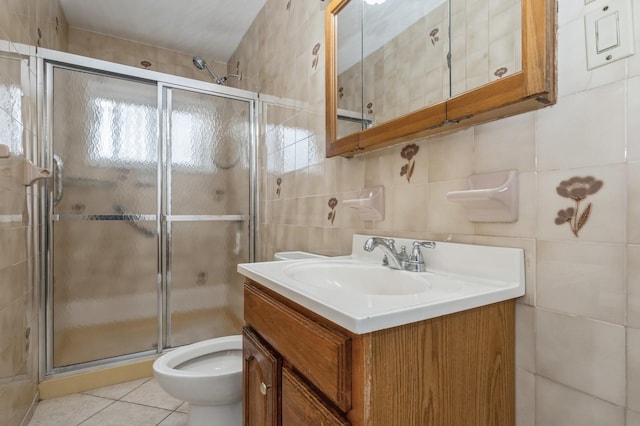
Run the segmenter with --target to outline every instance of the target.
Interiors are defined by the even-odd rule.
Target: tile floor
[[[71,395],[40,401],[28,426],[30,426],[136,426],[187,426],[187,404],[172,397],[162,390],[154,379],[146,378]]]

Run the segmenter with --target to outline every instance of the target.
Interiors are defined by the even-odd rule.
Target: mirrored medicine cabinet
[[[331,0],[326,11],[326,89],[327,157],[340,156],[350,157],[367,151],[544,107],[555,103],[556,91],[555,48],[556,44],[556,0]]]

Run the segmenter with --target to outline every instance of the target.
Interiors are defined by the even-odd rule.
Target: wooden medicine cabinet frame
[[[347,157],[414,139],[465,127],[546,107],[556,102],[556,26],[557,0],[521,0],[522,8],[522,70],[436,104],[428,106],[337,140],[337,15],[349,2],[363,0],[332,0],[327,6],[325,18],[326,68],[326,157],[342,156]]]

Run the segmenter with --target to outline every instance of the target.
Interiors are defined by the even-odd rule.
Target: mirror
[[[404,140],[545,106],[555,101],[555,0],[332,0],[327,9],[327,156],[339,155],[352,156],[361,151],[387,145]],[[537,97],[539,103],[521,102],[533,96]],[[524,110],[514,107],[519,102]]]

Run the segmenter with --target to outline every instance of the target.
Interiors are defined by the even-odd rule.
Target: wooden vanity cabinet
[[[247,278],[245,285],[245,343],[245,360],[257,350],[264,350],[273,356],[271,363],[275,375],[267,392],[273,391],[277,407],[266,408],[259,399],[258,373],[255,367],[244,371],[245,395],[244,404],[245,426],[281,425],[288,426],[316,425],[443,426],[513,426],[515,422],[515,306],[514,299],[444,316],[365,334],[354,334]],[[262,415],[267,410],[274,410],[276,414]]]

